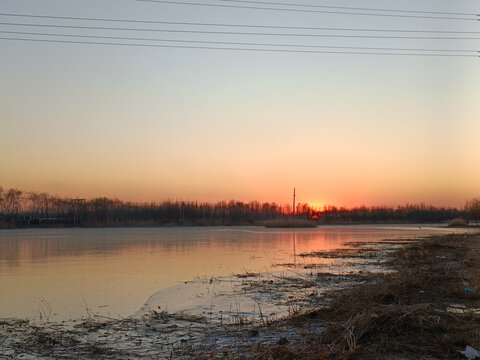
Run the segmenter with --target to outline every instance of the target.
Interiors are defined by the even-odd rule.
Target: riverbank
[[[424,240],[418,240],[394,252],[389,261],[397,272],[377,276],[375,280],[334,293],[329,303],[323,308],[292,317],[284,322],[287,329],[306,324],[314,328],[326,327],[320,334],[308,333],[300,340],[281,339],[275,344],[262,344],[253,351],[243,348],[241,358],[250,359],[280,358],[285,359],[422,359],[430,358],[441,359],[466,359],[465,350],[475,353],[474,349],[480,349],[480,234],[466,235],[435,236]]]
[[[167,223],[143,222],[128,224],[86,224],[82,225],[64,224],[57,224],[25,225],[19,226],[11,224],[0,223],[0,230],[27,229],[59,229],[82,228],[162,228],[183,227],[187,228],[218,227],[241,226],[249,227],[254,226],[263,226],[267,228],[314,228],[318,226],[343,226],[356,225],[360,226],[379,225],[411,225],[428,226],[432,223],[421,223],[410,221],[396,221],[374,222],[348,222],[344,221],[332,222],[326,222],[301,219],[297,221],[280,220],[262,221],[257,221],[249,223],[185,223],[181,224],[175,223]],[[438,223],[446,227],[460,229],[480,229],[480,225],[448,226],[447,222],[443,223]]]
[[[273,316],[261,305],[247,313],[233,309],[231,318],[205,313],[170,312],[153,306],[141,316],[123,319],[111,319],[93,315],[81,320],[58,323],[47,322],[37,323],[15,319],[0,320],[0,358],[24,357],[49,359],[70,358],[104,359],[151,358],[205,359],[209,358],[250,359],[391,358],[398,355],[405,359],[430,358],[464,358],[460,352],[468,345],[479,349],[480,317],[478,312],[480,284],[480,235],[437,236],[426,239],[399,240],[350,244],[350,250],[300,254],[298,263],[278,265],[290,267],[297,277],[250,274],[238,274],[236,292],[255,299],[260,294],[270,303],[283,304],[288,310],[286,314]],[[210,291],[221,279],[204,279],[203,292]],[[319,259],[318,264],[311,260],[307,267],[302,258]],[[224,313],[220,308],[216,315]]]

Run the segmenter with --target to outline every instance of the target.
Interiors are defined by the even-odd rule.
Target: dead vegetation
[[[370,248],[363,248],[356,247],[358,248],[347,249],[340,249],[334,250],[304,253],[297,255],[304,258],[307,257],[314,257],[328,259],[351,258],[358,258],[377,257],[377,250]]]
[[[114,343],[109,344],[98,341],[84,341],[78,335],[84,331],[87,332],[94,331],[88,328],[78,329],[72,329],[69,331],[58,330],[55,326],[48,326],[32,323],[25,320],[10,319],[0,322],[0,330],[3,336],[0,339],[0,359],[33,358],[38,358],[49,359],[56,358],[67,359],[90,358],[102,359],[107,358],[114,358],[116,354],[120,353],[116,348]]]
[[[448,227],[467,227],[468,225],[468,223],[464,218],[461,217],[453,219],[448,222]]]
[[[388,359],[396,358],[409,359],[466,359],[460,352],[468,345],[480,349],[480,316],[478,311],[480,296],[480,235],[451,235],[420,240],[395,252],[390,260],[397,273],[378,275],[374,281],[333,293],[327,307],[290,319],[290,326],[295,327],[298,323],[307,322],[326,327],[325,331],[318,335],[305,334],[302,343],[276,344],[262,347],[262,351],[252,352],[240,358],[249,359]],[[453,303],[463,311],[451,311]]]

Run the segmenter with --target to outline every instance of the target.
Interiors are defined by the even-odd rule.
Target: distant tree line
[[[285,213],[285,208],[275,203],[245,202],[235,201],[211,203],[191,201],[164,201],[160,203],[140,203],[128,202],[104,197],[89,199],[63,198],[45,193],[25,192],[15,189],[4,190],[0,186],[0,220],[3,224],[19,226],[44,225],[67,225],[100,226],[162,225],[231,225],[252,224],[262,221],[275,218]]]
[[[465,211],[450,207],[438,207],[422,204],[408,204],[395,207],[377,206],[365,207],[367,206],[356,207],[348,209],[343,207],[339,208],[332,206],[327,207],[324,212],[319,214],[319,219],[323,219],[323,223],[386,223],[390,222],[401,223],[431,223],[446,222],[452,219],[466,216]]]
[[[273,202],[260,203],[256,201],[244,202],[231,200],[212,203],[189,201],[165,201],[158,203],[133,203],[104,197],[89,199],[80,199],[55,196],[46,193],[26,192],[16,189],[4,189],[0,186],[0,223],[1,227],[44,226],[134,226],[187,225],[197,226],[208,225],[236,225],[259,224],[263,221],[291,215],[292,211],[289,205],[282,206]],[[463,217],[479,222],[480,216],[480,200],[473,200],[463,209],[428,206],[424,204],[410,204],[395,207],[365,206],[351,208],[328,206],[320,211],[311,207],[307,204],[296,204],[295,217],[313,219],[322,224],[379,223],[414,223],[445,222],[454,218]]]

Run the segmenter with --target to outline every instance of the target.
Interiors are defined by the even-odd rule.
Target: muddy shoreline
[[[326,253],[301,254],[297,263],[290,265],[297,276],[266,276],[259,274],[238,274],[233,289],[240,294],[257,299],[260,293],[266,302],[285,309],[274,317],[258,299],[258,309],[247,313],[231,311],[229,316],[221,310],[203,313],[170,312],[153,305],[140,316],[123,319],[111,319],[93,315],[81,320],[58,323],[35,323],[18,319],[0,319],[0,359],[22,358],[29,359],[127,359],[131,358],[182,359],[222,358],[229,359],[264,359],[389,358],[401,355],[403,359],[432,358],[466,358],[459,352],[468,345],[478,349],[480,345],[480,316],[475,310],[480,307],[478,291],[480,291],[480,234],[436,236],[427,239],[397,240],[374,243],[352,243],[348,251],[333,251]],[[322,262],[301,263],[302,257],[325,259],[331,261],[328,267]],[[207,290],[218,279],[204,283]]]
[[[260,349],[245,351],[244,355],[236,358],[253,359],[416,359],[466,359],[465,351],[469,349],[475,353],[480,347],[480,234],[436,236],[425,239],[415,240],[392,253],[388,262],[396,271],[389,274],[381,274],[362,284],[333,293],[331,302],[322,308],[286,319],[285,326],[292,328],[308,324],[316,328],[324,326],[326,330],[318,334],[307,333],[300,339],[279,341],[275,344],[264,344]]]

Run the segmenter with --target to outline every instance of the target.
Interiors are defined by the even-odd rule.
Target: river
[[[16,229],[0,231],[0,318],[13,317],[35,319],[41,317],[56,320],[81,318],[89,313],[101,314],[112,317],[127,316],[137,312],[152,294],[187,281],[250,272],[262,272],[277,271],[282,268],[278,264],[298,262],[297,254],[340,248],[348,241],[375,241],[386,239],[415,237],[464,231],[448,229],[440,225],[380,225],[358,226],[323,226],[313,229],[268,229],[259,227],[97,228],[39,229]]]

